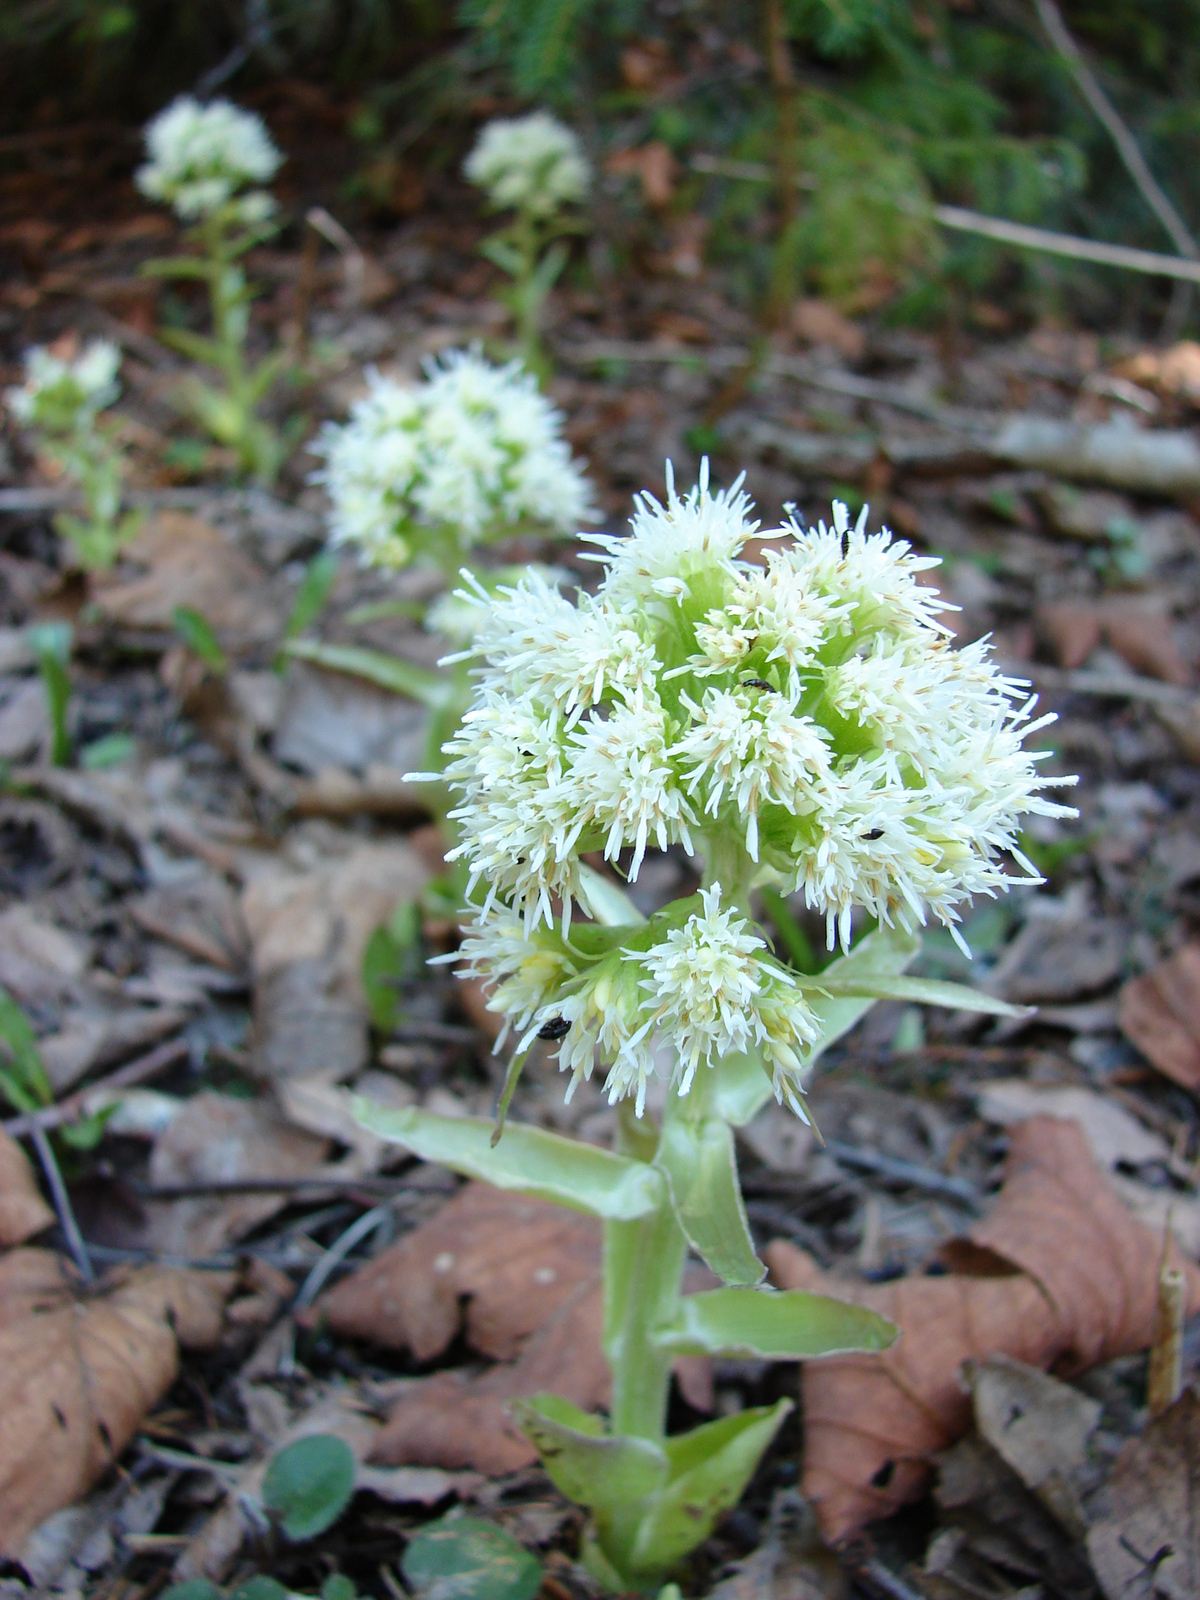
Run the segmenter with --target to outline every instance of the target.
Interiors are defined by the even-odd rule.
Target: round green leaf
[[[286,1536],[295,1541],[313,1538],[336,1522],[351,1498],[355,1480],[355,1459],[349,1447],[338,1437],[327,1434],[313,1434],[297,1440],[280,1451],[271,1462],[263,1483],[263,1505],[277,1517]]]
[[[290,1592],[276,1580],[263,1576],[257,1576],[249,1579],[230,1592],[229,1600],[289,1600]]]
[[[409,1542],[401,1564],[403,1576],[421,1600],[533,1600],[542,1583],[542,1562],[506,1533],[482,1519],[460,1518],[442,1521],[425,1528]]]

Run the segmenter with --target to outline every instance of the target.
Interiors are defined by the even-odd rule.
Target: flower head
[[[559,1060],[585,1077],[595,1048],[607,1063],[609,1093],[644,1096],[657,1036],[675,1041],[679,1087],[728,1052],[757,1049],[781,1095],[796,1103],[805,1050],[816,1035],[799,989],[748,920],[749,891],[755,883],[802,895],[848,948],[856,908],[910,931],[932,916],[954,931],[964,901],[1008,887],[1010,859],[1037,880],[1018,848],[1023,817],[1071,813],[1044,795],[1038,759],[1022,742],[1047,719],[1032,719],[1033,700],[990,662],[986,641],[956,651],[938,619],[943,604],[922,579],[931,562],[886,533],[869,535],[836,504],[832,527],[783,526],[789,544],[756,566],[740,554],[756,526],[741,488],[713,493],[705,475],[689,494],[640,500],[629,537],[594,536],[605,571],[597,592],[571,601],[536,576],[473,600],[483,613],[470,651],[480,662],[475,702],[445,749],[460,839],[453,853],[482,891],[480,917],[520,919],[525,942],[573,940],[572,908],[590,911],[583,854],[600,851],[634,881],[647,854],[679,847],[721,872],[686,917],[660,913],[647,936],[624,929],[621,956],[608,951],[599,966],[585,962],[530,1012],[530,1026],[556,1013],[571,1024]]]
[[[538,217],[548,217],[565,204],[580,202],[586,195],[590,184],[590,168],[572,131],[549,113],[539,111],[519,119],[496,119],[487,124],[465,164],[464,172],[469,181],[485,189],[494,208],[517,209]]]
[[[204,105],[189,96],[181,96],[151,121],[145,131],[147,163],[137,171],[136,182],[142,193],[171,205],[179,217],[191,222],[236,203],[235,198],[249,186],[261,186],[271,181],[282,160],[261,119],[220,99]],[[273,208],[271,197],[260,187],[236,199],[237,220],[250,224],[266,220]]]
[[[119,348],[109,341],[94,340],[75,358],[61,356],[46,347],[33,347],[25,353],[25,383],[8,390],[5,398],[13,416],[22,424],[41,427],[52,433],[67,433],[81,427],[89,427],[99,412],[114,402],[120,390],[117,380],[121,359]]]
[[[355,404],[346,425],[328,424],[314,449],[326,462],[315,477],[330,492],[332,542],[357,544],[365,562],[399,568],[419,554],[454,562],[465,548],[527,530],[561,535],[594,518],[588,485],[562,436],[562,416],[538,391],[535,379],[516,362],[496,368],[475,352],[456,351],[427,366],[425,381],[409,387],[368,372],[368,393]]]

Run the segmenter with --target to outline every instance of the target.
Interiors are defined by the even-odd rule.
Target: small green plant
[[[485,190],[492,210],[512,212],[512,220],[485,240],[480,251],[512,280],[503,297],[513,316],[520,355],[530,370],[544,377],[547,365],[539,336],[544,301],[566,265],[569,254],[565,236],[580,231],[582,224],[565,209],[584,200],[590,185],[590,169],[573,132],[549,113],[539,111],[520,119],[496,119],[486,125],[463,170],[467,179]]]
[[[125,463],[113,420],[103,415],[119,394],[120,350],[112,343],[95,340],[74,358],[37,346],[25,354],[25,384],[7,391],[6,402],[15,419],[33,433],[39,452],[78,488],[83,502],[83,516],[63,510],[54,517],[54,528],[71,547],[78,565],[91,572],[111,567],[122,545],[135,535],[142,519],[139,511],[121,512]]]
[[[273,1457],[263,1481],[263,1503],[289,1540],[298,1542],[316,1537],[337,1522],[353,1495],[356,1469],[353,1453],[343,1440],[332,1434],[313,1434],[301,1438],[284,1447]]]
[[[400,1565],[403,1576],[417,1600],[534,1600],[543,1582],[543,1563],[505,1531],[479,1518],[449,1516],[420,1530],[409,1542]]]
[[[249,250],[275,233],[274,200],[265,188],[283,160],[260,119],[220,100],[206,106],[182,96],[151,122],[146,131],[148,161],[136,174],[141,192],[171,205],[181,219],[189,224],[193,253],[145,262],[142,270],[151,276],[199,281],[208,288],[212,335],[204,336],[183,329],[161,328],[162,341],[220,375],[219,385],[191,376],[180,390],[181,406],[219,443],[236,452],[239,470],[267,483],[274,480],[293,442],[261,418],[258,409],[284,371],[287,356],[280,349],[253,363],[248,357],[249,307],[255,293],[240,263]]]
[[[54,1104],[54,1091],[42,1061],[33,1029],[23,1010],[7,992],[0,988],[0,1095],[19,1113],[28,1115]],[[57,1129],[55,1134],[65,1145],[78,1150],[92,1149],[99,1141],[116,1105]]]
[[[27,637],[36,657],[46,693],[51,723],[51,762],[58,767],[68,765],[71,755],[71,743],[69,723],[69,707],[72,690],[69,669],[72,641],[72,629],[67,623],[44,623],[28,628]]]
[[[224,677],[228,671],[228,659],[211,625],[201,612],[194,608],[181,605],[173,609],[172,620],[177,633],[190,650],[216,677]]]
[[[316,619],[326,605],[337,575],[338,564],[336,552],[326,549],[316,555],[308,565],[298,588],[292,608],[283,630],[280,649],[277,653],[273,665],[275,671],[281,673],[286,669],[287,655],[283,646],[304,632]]]

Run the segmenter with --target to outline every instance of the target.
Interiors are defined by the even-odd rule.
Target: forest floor
[[[124,349],[122,420],[145,526],[112,574],[87,580],[67,564],[49,523],[62,495],[10,427],[0,450],[0,984],[30,1019],[61,1107],[41,1127],[110,1109],[93,1149],[55,1145],[99,1293],[78,1288],[60,1228],[0,1258],[0,1531],[10,1558],[0,1589],[143,1599],[186,1577],[234,1585],[257,1573],[312,1593],[335,1571],[375,1596],[400,1594],[399,1556],[415,1529],[461,1505],[539,1554],[551,1600],[594,1593],[575,1560],[580,1523],[504,1420],[507,1399],[549,1388],[602,1403],[593,1225],[467,1185],[362,1131],[350,1096],[489,1116],[502,1078],[480,994],[422,958],[454,946],[453,918],[426,908],[417,950],[376,933],[441,871],[438,835],[399,774],[420,762],[424,713],[360,679],[276,655],[305,569],[324,541],[323,499],[301,449],[272,491],[231,487],[227,460],[189,440],[169,397],[183,369],[153,334],[162,317],[190,314],[138,266],[176,247],[174,224],[135,197],[119,136],[111,149],[45,152],[0,174],[0,378],[16,383],[23,348],[66,335],[115,337]],[[1079,774],[1077,821],[1031,827],[1027,851],[1048,881],[978,907],[966,926],[975,964],[931,934],[918,969],[1040,1008],[1026,1020],[993,1021],[885,1002],[823,1057],[810,1094],[823,1142],[774,1106],[739,1138],[749,1221],[779,1283],[837,1282],[900,1321],[904,1355],[850,1366],[684,1365],[673,1404],[679,1425],[788,1393],[801,1403],[745,1498],[683,1575],[684,1593],[733,1597],[1190,1595],[1200,1592],[1200,1534],[1188,1509],[1200,1484],[1200,1411],[1189,1389],[1200,1341],[1184,1322],[1182,1397],[1151,1421],[1146,1393],[1168,1228],[1179,1243],[1185,1314],[1200,1305],[1200,634],[1200,351],[1162,355],[1058,325],[1016,335],[889,333],[808,301],[767,345],[680,228],[634,270],[553,296],[547,342],[572,445],[587,460],[609,532],[622,529],[635,491],[692,482],[703,451],[722,484],[742,470],[767,530],[788,502],[815,521],[837,496],[939,557],[959,643],[990,633],[998,659],[1056,711],[1047,770]],[[475,211],[453,185],[362,231],[361,293],[333,250],[306,256],[297,228],[254,256],[257,338],[291,340],[303,375],[274,402],[311,420],[344,416],[368,364],[409,375],[436,351],[504,337]],[[262,1512],[263,1466],[282,1442],[311,1431],[339,1433],[359,1460],[356,1497],[327,1533],[290,1544]],[[363,609],[434,592],[426,573],[373,574],[345,561],[311,635],[435,662],[440,645],[415,623]],[[533,1058],[512,1114],[604,1143],[614,1118],[594,1083],[565,1105],[553,1061]],[[49,706],[26,629],[48,619],[72,623],[70,761],[52,764]],[[632,895],[644,912],[689,889],[689,864],[673,852],[648,863]],[[202,612],[227,658],[222,669],[197,659],[172,626],[180,604]],[[589,581],[576,547],[523,544],[504,558],[550,560]],[[336,183],[312,159],[303,200],[335,207]],[[67,1414],[50,1440],[29,1420],[50,1395]],[[98,1410],[122,1447],[111,1466],[88,1425]],[[818,951],[825,933],[792,907]]]

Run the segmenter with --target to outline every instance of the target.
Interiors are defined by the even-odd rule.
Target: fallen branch
[[[1065,59],[1084,98],[1115,144],[1127,171],[1180,254],[1193,261],[1200,260],[1200,251],[1179,214],[1152,174],[1137,143],[1088,65],[1076,41],[1069,31],[1054,0],[1033,0],[1043,27],[1053,46]]]
[[[99,1091],[131,1087],[144,1082],[186,1058],[190,1048],[184,1039],[175,1039],[164,1043],[144,1055],[134,1059],[104,1078],[78,1089],[57,1103],[39,1111],[10,1119],[1,1125],[5,1133],[14,1138],[27,1137],[40,1130],[44,1132],[72,1121],[84,1113],[87,1102]]]
[[[1030,680],[1035,687],[1051,691],[1081,694],[1104,698],[1120,698],[1182,708],[1196,708],[1200,701],[1194,691],[1169,683],[1130,673],[1092,671],[1084,669],[1067,671],[1029,663],[1021,663],[1014,668],[1015,673]]]
[[[1200,282],[1200,260],[1173,256],[1129,246],[1109,244],[996,218],[961,207],[937,204],[927,207],[903,207],[925,214],[947,229],[975,234],[1023,248],[1150,275],[1163,276],[1187,282]],[[772,182],[772,175],[766,165],[745,161],[726,160],[701,153],[691,159],[692,169],[741,181]],[[814,189],[817,181],[805,173],[797,178],[799,188]]]

